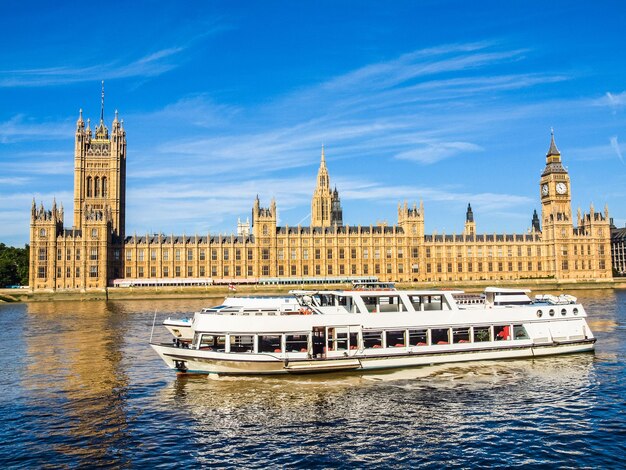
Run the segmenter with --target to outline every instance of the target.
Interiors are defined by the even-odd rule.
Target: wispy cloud
[[[73,148],[69,145],[65,145],[68,147],[66,151],[44,151],[36,152],[32,151],[11,153],[6,155],[7,159],[3,158],[3,153],[0,153],[0,174],[28,175],[29,177],[33,177],[37,175],[62,175],[71,178],[72,174],[74,161],[73,156]]]
[[[68,122],[37,122],[33,119],[29,118],[22,114],[18,114],[3,122],[0,122],[0,143],[11,143],[26,140],[30,141],[45,140],[71,139],[73,134],[72,129]]]
[[[626,91],[620,93],[614,94],[616,93],[607,92],[604,97],[598,100],[598,104],[604,105],[608,105],[612,109],[613,113],[615,113],[626,105]]]
[[[421,148],[414,149],[397,154],[396,158],[405,160],[409,160],[427,164],[433,163],[461,153],[465,154],[483,150],[480,146],[467,142],[435,142],[427,145]]]
[[[181,60],[174,60],[184,49],[183,47],[170,47],[149,54],[132,61],[126,63],[115,61],[94,65],[84,66],[71,66],[10,70],[0,70],[0,87],[33,87],[48,86],[106,79],[138,77],[153,77],[164,73],[178,66]]]
[[[32,179],[31,178],[23,177],[0,177],[0,185],[13,185],[17,186],[22,185],[29,183]]]
[[[215,130],[215,135],[196,133],[193,138],[179,138],[158,142],[154,150],[143,149],[143,153],[175,156],[177,163],[188,158],[201,166],[200,172],[209,175],[231,172],[235,164],[238,172],[249,170],[269,172],[313,164],[317,160],[319,147],[326,142],[334,151],[334,155],[345,159],[384,155],[425,164],[433,164],[443,160],[481,151],[483,144],[476,140],[487,124],[520,118],[520,113],[540,113],[530,105],[512,109],[496,102],[503,93],[570,79],[567,75],[547,72],[543,73],[501,74],[493,73],[493,67],[505,62],[522,60],[526,51],[520,49],[500,50],[491,42],[450,45],[414,51],[389,61],[372,64],[305,89],[295,91],[254,109],[236,109],[214,103],[205,95],[182,100],[154,113],[154,117],[179,114],[187,121],[197,118],[201,126],[223,126]],[[236,126],[224,121],[221,108],[226,108],[229,118],[236,117]],[[492,105],[487,109],[482,106],[486,98]],[[208,111],[202,123],[202,111],[204,107]]]
[[[624,161],[620,146],[618,142],[618,136],[614,136],[610,138],[610,142],[611,148],[612,148],[622,164],[624,164]]]

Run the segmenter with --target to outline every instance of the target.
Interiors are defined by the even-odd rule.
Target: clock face
[[[565,183],[558,183],[556,186],[556,190],[558,194],[565,194],[567,190]]]
[[[549,189],[547,184],[544,184],[542,187],[541,191],[544,196],[548,195]]]

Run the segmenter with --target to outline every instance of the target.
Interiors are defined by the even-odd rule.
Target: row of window
[[[66,261],[71,261],[73,256],[76,261],[81,261],[81,248],[72,249],[74,248],[67,248],[64,250],[58,247],[57,252],[57,261],[62,261],[65,253],[65,257]],[[48,261],[48,248],[38,248],[38,261]],[[89,260],[96,261],[98,260],[99,252],[98,247],[88,249],[89,255]]]
[[[326,328],[324,332],[315,332],[310,334],[296,333],[268,335],[262,334],[232,335],[196,334],[193,343],[193,348],[235,353],[286,353],[298,352],[315,354],[318,347],[321,352],[431,346],[470,343],[479,343],[530,339],[523,325],[500,324],[480,326],[419,329],[377,330],[364,330],[360,332],[353,332],[346,328]]]
[[[97,176],[93,178],[89,176],[86,180],[86,187],[87,197],[108,197],[108,181],[106,177],[101,178]]]
[[[345,275],[347,274],[356,275],[360,274],[358,269],[361,268],[363,274],[369,274],[370,266],[366,264],[361,266],[354,264],[348,266],[343,264],[338,266],[337,273],[332,265],[325,266],[319,265],[312,266],[306,265],[302,266],[302,275]],[[185,272],[181,266],[174,266],[172,271],[169,266],[163,266],[159,272],[156,266],[151,266],[149,269],[143,266],[138,266],[134,268],[131,266],[126,266],[126,277],[133,278],[136,271],[136,278],[142,278],[147,276],[149,271],[150,277],[155,278],[159,275],[166,278],[171,276],[179,277]],[[232,270],[230,266],[224,266],[218,271],[218,266],[211,266],[209,274],[213,277],[243,276],[244,271],[248,277],[254,276],[254,268],[252,265],[244,266],[236,266]],[[294,265],[287,266],[279,265],[277,271],[277,276],[283,276],[290,275],[294,276],[298,275],[298,267]],[[186,277],[193,277],[197,271],[199,277],[205,277],[208,271],[205,266],[199,266],[197,269],[193,266],[187,266],[186,271]],[[266,265],[260,267],[261,276],[270,276],[270,267]],[[388,264],[384,266],[386,274],[393,274],[394,264]],[[381,264],[374,264],[372,270],[374,274],[381,274]],[[405,271],[403,263],[397,266],[397,272],[402,275]],[[415,264],[411,269],[412,272],[417,273],[419,268]]]
[[[187,261],[194,261],[194,249],[173,249],[174,260],[180,261],[184,255]],[[126,261],[133,261],[133,251],[136,251],[136,256],[138,261],[146,261],[146,250],[142,249],[126,249]],[[225,261],[230,259],[231,251],[228,247],[221,250],[221,259]],[[162,261],[168,261],[170,258],[170,250],[167,248],[161,249]],[[261,250],[261,259],[270,260],[270,248],[265,248]],[[347,250],[340,248],[337,252],[337,259],[347,259]],[[254,249],[247,249],[243,252],[248,260],[254,260]],[[202,261],[206,260],[206,249],[198,249],[198,259]],[[242,249],[233,249],[234,253],[234,260],[242,260]],[[150,249],[150,260],[156,261],[158,256],[158,249]],[[327,249],[325,260],[332,260],[334,257],[334,249]],[[277,259],[284,260],[286,255],[284,249],[277,249]],[[218,249],[210,249],[212,261],[218,260]],[[350,249],[350,259],[358,259],[357,248]],[[322,259],[320,249],[315,249],[313,252],[314,259],[318,260]],[[292,249],[289,254],[292,260],[298,259],[298,250]],[[362,259],[369,259],[370,251],[365,247],[362,251]],[[302,249],[302,259],[309,260],[309,249]],[[392,249],[387,249],[384,256],[388,259],[394,258]],[[404,250],[400,247],[397,251],[397,258],[401,260],[404,256]],[[381,259],[381,250],[377,249],[373,253],[374,259]],[[413,248],[412,253],[413,258],[418,256],[418,248]]]
[[[454,264],[452,263],[437,263],[433,264],[429,263],[426,264],[426,273],[436,272],[439,273],[445,272],[449,273],[456,272],[474,272],[474,263],[468,262],[464,270],[464,263],[460,262],[456,264],[456,271],[453,270]],[[505,263],[501,262],[490,262],[486,263],[478,262],[476,264],[476,272],[483,272],[484,264],[486,265],[486,272],[494,272],[494,267],[496,268],[495,272],[501,272],[505,271],[505,266],[509,272],[513,272],[514,263],[512,262]],[[516,272],[523,272],[526,265],[528,271],[533,271],[533,261],[529,261],[525,264],[522,262],[518,262]],[[536,264],[537,271],[542,271],[542,262],[539,260]]]
[[[66,267],[65,272],[65,278],[71,278],[73,273],[75,278],[80,278],[81,274],[81,268],[76,266],[74,270],[70,267]],[[47,279],[47,270],[46,266],[38,266],[37,271],[37,279]],[[94,265],[89,267],[89,278],[98,278],[98,266]],[[57,279],[62,278],[64,273],[62,267],[57,267],[57,271],[56,276]]]

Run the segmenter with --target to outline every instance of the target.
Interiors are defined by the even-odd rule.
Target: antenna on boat
[[[156,320],[157,310],[155,309],[153,320],[152,328],[150,337],[150,341],[148,342],[152,343],[153,333],[155,325]]]

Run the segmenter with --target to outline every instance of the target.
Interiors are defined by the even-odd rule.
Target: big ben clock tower
[[[563,270],[569,269],[567,244],[573,233],[573,225],[571,205],[571,191],[569,174],[562,164],[560,152],[555,143],[554,134],[552,131],[550,146],[546,156],[546,165],[540,180],[540,192],[542,207],[542,219],[543,223],[542,238],[547,243],[549,270],[553,272],[558,279],[563,276]]]

